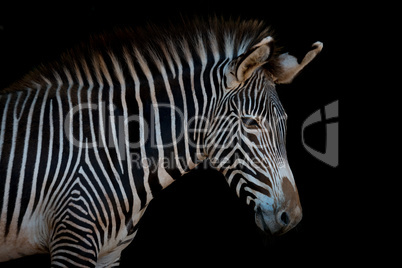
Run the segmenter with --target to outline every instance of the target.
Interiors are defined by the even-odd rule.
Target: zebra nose
[[[255,220],[258,227],[263,231],[268,233],[272,235],[281,235],[287,232],[297,225],[300,221],[302,217],[302,211],[300,205],[293,208],[289,207],[284,208],[277,211],[273,211],[268,209],[264,209],[264,207],[258,206],[256,210],[255,216]]]
[[[277,215],[276,222],[277,220],[278,225],[280,225],[281,229],[286,232],[295,226],[301,221],[302,215],[301,208],[297,206],[296,208],[290,209],[280,211]]]
[[[290,222],[289,214],[285,211],[281,213],[280,217],[280,221],[279,221],[281,225],[283,225],[285,228]]]

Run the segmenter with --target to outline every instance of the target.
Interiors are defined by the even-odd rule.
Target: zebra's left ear
[[[279,55],[277,59],[278,60],[279,68],[273,72],[274,82],[278,84],[287,84],[291,82],[301,70],[315,58],[318,53],[322,50],[323,46],[323,42],[315,42],[312,46],[311,50],[307,52],[300,64],[297,61],[295,57],[286,53]]]
[[[247,80],[257,68],[265,64],[268,60],[272,50],[273,40],[272,36],[268,36],[261,41],[246,52],[231,61],[228,65],[225,71],[224,81],[226,89],[231,89],[236,87],[241,83]]]

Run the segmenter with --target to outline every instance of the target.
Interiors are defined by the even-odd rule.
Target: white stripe
[[[1,159],[2,153],[4,141],[5,130],[7,119],[7,114],[9,106],[9,105],[11,98],[12,95],[10,94],[7,95],[7,100],[4,106],[2,118],[0,132],[0,161]]]
[[[98,183],[97,184],[101,191],[102,192],[100,192],[94,188],[95,186],[92,181],[84,171],[81,166],[78,171],[79,173],[83,175],[83,176],[87,182],[91,182],[93,183],[88,183],[91,187],[92,190],[95,194],[94,198],[95,197],[98,201],[100,205],[102,211],[101,212],[104,218],[105,218],[105,222],[103,222],[101,216],[100,218],[99,213],[96,209],[98,222],[102,227],[102,229],[107,230],[106,226],[109,226],[109,224],[113,224],[110,219],[109,216],[114,217],[114,212],[113,207],[109,198],[105,198],[109,209],[112,212],[109,214],[106,209],[105,204],[99,195],[100,194],[104,197],[108,196],[103,184],[99,181],[97,181]],[[92,174],[93,178],[97,176],[96,172],[91,163],[88,156],[88,148],[85,148],[85,160],[88,165],[87,165]],[[108,241],[108,233],[105,230],[103,241]]]
[[[186,90],[184,86],[183,75],[183,69],[182,64],[180,60],[180,57],[176,54],[172,56],[174,56],[174,60],[176,63],[178,70],[179,85],[181,90],[183,102],[183,110],[184,120],[183,124],[184,138],[185,152],[186,162],[187,166],[191,169],[195,167],[196,166],[193,162],[190,154],[189,147],[188,126],[188,114],[187,103]],[[182,49],[187,49],[183,42],[182,47],[183,45]]]
[[[92,211],[88,211],[93,219],[101,226],[100,230],[106,230],[107,228],[104,221],[103,221],[101,215],[100,217],[100,212],[106,218],[107,218],[107,213],[104,204],[101,199],[99,195],[99,192],[95,189],[93,184],[86,173],[84,171],[81,166],[78,171],[83,177],[86,181],[93,193],[94,194],[90,194],[87,189],[82,186],[81,188],[85,194],[85,195],[88,199],[89,200],[85,200],[83,197],[82,200],[86,202],[90,201],[91,207],[88,203],[88,207],[90,206],[94,211],[95,215],[93,215]],[[99,228],[94,228],[97,238],[99,244],[101,240],[99,229]],[[100,205],[102,211],[101,212],[99,211],[98,206],[95,205],[94,198],[95,198]]]
[[[27,208],[27,212],[31,212],[29,216],[28,213],[26,213],[23,220],[23,223],[27,223],[28,219],[32,217],[34,212],[33,203],[35,199],[36,195],[37,182],[40,163],[41,152],[42,148],[42,144],[38,142],[37,147],[37,152],[36,156],[34,169],[32,181],[31,193],[28,204]],[[53,100],[51,99],[49,103],[49,137],[48,152],[47,150],[48,156],[45,173],[43,177],[43,182],[41,191],[41,195],[43,198],[44,186],[49,178],[49,174],[51,165],[53,150],[54,131],[53,118]],[[39,128],[38,137],[42,135],[43,128],[41,127]]]
[[[194,84],[194,63],[192,55],[190,50],[188,46],[188,43],[183,41],[182,47],[186,49],[183,49],[183,50],[186,60],[189,65],[190,71],[190,77],[191,89],[194,103],[195,113],[195,128],[198,124],[198,120],[199,108],[198,100],[196,94],[196,90]],[[196,140],[196,132],[194,132],[193,139],[194,140]]]
[[[172,40],[167,40],[167,42],[165,46],[161,46],[161,48],[165,57],[165,59],[168,63],[168,65],[173,77],[174,80],[176,76],[176,70],[175,72],[174,64],[170,55],[169,51],[169,49],[171,53],[176,53],[176,49],[174,44],[173,44]],[[157,61],[156,62],[158,67],[161,66],[163,66],[163,64],[159,64],[162,62],[159,60]],[[154,57],[154,54],[153,55]]]
[[[163,64],[159,59],[155,58],[152,60],[154,60],[162,76],[169,100],[170,107],[169,107],[171,111],[171,133],[174,152],[175,160],[176,165],[182,175],[183,174],[187,172],[183,169],[179,156],[179,154],[177,146],[177,140],[181,140],[182,136],[184,134],[182,130],[179,134],[179,137],[177,137],[176,128],[176,112],[180,112],[179,111],[176,107],[173,95],[167,75],[166,70]],[[183,118],[183,114],[181,112],[180,117]]]
[[[53,179],[52,184],[49,190],[48,196],[44,202],[46,209],[50,209],[49,206],[52,205],[56,205],[60,202],[57,201],[63,198],[61,193],[63,193],[68,181],[67,176],[69,172],[75,172],[69,169],[72,164],[74,153],[74,145],[71,141],[73,140],[73,113],[68,113],[69,117],[68,118],[64,117],[59,117],[60,129],[60,135],[63,135],[64,131],[64,120],[68,120],[69,124],[69,131],[68,135],[69,145],[67,162],[65,166],[63,166],[62,177],[60,178],[57,172]],[[74,84],[72,77],[69,71],[64,67],[64,72],[66,76],[68,81],[67,96],[69,111],[73,110],[73,104],[71,96],[71,91]],[[62,80],[59,74],[55,72],[54,74],[58,84],[62,84]],[[63,104],[60,94],[57,95],[60,107],[60,111],[62,112]],[[57,183],[55,190],[53,188],[56,181]],[[49,80],[46,80],[47,84],[51,84]],[[61,141],[63,139],[61,136]]]
[[[224,38],[224,46],[225,54],[226,58],[230,58],[230,60],[233,56],[234,50],[234,43],[235,39],[232,33],[228,32],[226,32]]]
[[[61,88],[63,83],[59,75],[55,72],[55,77],[58,83],[58,86],[56,90],[56,97],[59,115],[59,139],[58,144],[59,144],[57,160],[58,160],[55,171],[52,175],[52,178],[48,178],[46,179],[51,180],[51,184],[47,190],[45,190],[46,180],[44,180],[40,193],[40,197],[38,205],[35,209],[35,211],[39,209],[41,211],[38,213],[43,215],[46,211],[47,203],[48,205],[48,200],[53,190],[54,185],[58,182],[58,178],[61,166],[63,153],[64,143],[63,136],[64,138],[63,125],[63,120],[60,120],[62,118],[64,118],[63,113],[63,108],[60,93]]]
[[[163,166],[164,152],[163,148],[163,144],[161,134],[161,130],[159,112],[158,104],[157,102],[153,77],[151,72],[144,58],[138,52],[137,58],[143,71],[147,78],[149,87],[153,110],[154,110],[154,119],[156,139],[157,144],[156,144],[158,152],[158,169],[159,181],[162,186],[167,185],[173,182],[173,178],[167,173]]]
[[[127,164],[129,181],[132,192],[135,196],[134,197],[134,202],[137,203],[136,200],[138,200],[138,196],[134,190],[135,186],[132,171],[132,166],[130,152],[130,144],[128,126],[128,121],[127,123],[128,115],[126,99],[126,86],[122,68],[121,67],[114,55],[110,55],[114,68],[116,76],[120,84],[121,90],[121,100],[123,111],[124,123],[123,121],[124,134],[124,138],[119,140],[123,140],[125,148],[125,159]],[[124,190],[124,188],[120,188],[125,198],[125,203],[126,209],[128,212],[129,208],[128,199]],[[124,173],[124,169],[122,169],[123,175]]]
[[[140,95],[140,82],[135,70],[130,56],[126,50],[125,57],[129,70],[134,82],[135,88],[135,97],[138,105],[139,113],[139,122],[140,142],[141,160],[145,163],[147,159],[145,148],[145,129],[144,114],[144,110]],[[143,180],[146,193],[147,200],[145,200],[146,205],[151,201],[153,197],[148,184],[147,183],[149,176],[149,165],[142,165],[143,170],[144,172],[144,176]],[[138,58],[141,54],[135,48],[135,54]]]
[[[11,182],[10,183],[11,178],[14,161],[15,153],[15,149],[17,141],[17,137],[20,117],[17,116],[17,109],[23,92],[19,91],[17,94],[17,98],[14,105],[13,114],[13,128],[11,138],[11,146],[10,153],[8,159],[7,171],[6,176],[4,190],[3,202],[3,206],[1,211],[0,222],[0,233],[4,233],[4,229],[6,226],[7,214],[8,208],[9,194]],[[23,111],[24,105],[29,97],[32,90],[28,89],[24,92],[28,92],[25,98],[24,103],[21,109],[20,116],[22,115]]]
[[[201,60],[202,65],[200,75],[200,85],[202,90],[203,96],[203,103],[202,114],[200,118],[202,120],[199,124],[201,125],[196,124],[199,122],[196,122],[195,127],[198,133],[197,142],[197,146],[196,151],[197,155],[197,159],[201,161],[205,160],[207,156],[205,152],[201,152],[199,149],[205,147],[203,146],[205,145],[200,143],[204,141],[199,139],[203,136],[206,134],[207,121],[203,123],[206,125],[202,124],[206,117],[206,110],[208,102],[208,99],[205,87],[204,80],[204,73],[206,68],[207,62],[207,54],[202,40],[201,37],[199,37],[197,49],[198,54]],[[196,116],[200,116],[197,113]],[[201,126],[203,126],[203,129],[201,129]]]
[[[88,165],[92,165],[90,162],[96,160],[104,178],[103,182],[107,182],[111,190],[115,189],[114,188],[113,184],[105,168],[104,164],[100,158],[98,147],[100,142],[96,140],[96,136],[95,134],[96,130],[95,125],[93,118],[93,112],[90,110],[88,110],[89,120],[89,126],[91,134],[92,142],[96,145],[93,148],[95,159],[90,159],[88,156],[88,145],[86,148],[86,155],[85,160]],[[97,80],[100,86],[99,91],[103,90],[103,84],[101,75],[98,66],[95,61],[94,66]],[[123,214],[121,206],[117,207],[118,212],[119,216],[115,216],[113,207],[111,205],[110,209],[112,214],[112,222],[118,217],[122,217]],[[119,204],[119,199],[117,195],[116,191],[111,191],[116,204]],[[88,90],[87,101],[89,104],[93,103],[91,98],[92,92],[92,87],[90,92]],[[116,229],[113,227],[111,236],[114,237],[116,236]],[[100,174],[94,173],[94,177],[98,180]],[[112,226],[118,226],[114,221]],[[111,197],[109,194],[105,196]]]
[[[107,108],[110,112],[111,116],[108,117],[111,121],[110,126],[112,131],[112,135],[114,146],[117,156],[119,164],[121,170],[123,170],[122,163],[120,148],[117,137],[116,125],[115,118],[112,113],[113,109],[113,103],[114,87],[113,82],[106,65],[101,55],[99,53],[98,59],[101,70],[106,78],[109,88],[109,104]],[[120,181],[120,178],[116,169],[115,168],[108,149],[108,145],[105,139],[105,129],[108,129],[104,123],[103,118],[102,107],[103,109],[102,100],[102,89],[100,89],[98,93],[98,103],[100,130],[102,141],[98,142],[103,142],[104,150],[106,154],[112,170],[117,181]],[[98,73],[99,76],[96,78],[100,81],[102,79],[99,72]],[[110,55],[111,59],[114,56]]]
[[[18,187],[15,208],[10,226],[16,226],[20,212],[21,204],[21,200],[22,192],[24,187],[26,163],[28,155],[29,144],[31,131],[31,127],[33,114],[38,97],[41,89],[40,85],[37,85],[36,93],[31,103],[31,104],[27,119],[27,123],[25,131],[24,147],[22,157],[20,175],[18,181]],[[50,86],[49,84],[42,99],[42,102],[40,115],[39,128],[42,129],[43,125],[43,119],[44,111]],[[42,145],[42,135],[39,135],[37,143]]]

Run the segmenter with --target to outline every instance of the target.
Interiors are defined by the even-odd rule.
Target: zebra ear
[[[269,57],[272,50],[273,39],[270,35],[261,41],[246,52],[241,55],[233,60],[229,63],[225,72],[225,78],[226,88],[229,89],[233,88],[237,86],[241,83],[247,80],[253,73],[257,68],[263,65],[267,62]]]
[[[279,55],[277,59],[279,64],[279,68],[274,73],[274,82],[278,84],[285,84],[290,83],[301,70],[314,59],[317,54],[322,50],[323,46],[323,42],[316,42],[312,45],[312,49],[307,53],[299,65],[295,57],[286,53]]]

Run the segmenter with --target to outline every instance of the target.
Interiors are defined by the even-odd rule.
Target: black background
[[[283,105],[289,117],[288,124],[287,146],[289,162],[297,184],[303,208],[303,220],[295,229],[280,237],[268,239],[258,232],[253,220],[249,216],[244,205],[240,203],[221,175],[213,170],[199,168],[180,178],[153,200],[144,216],[136,238],[123,253],[121,267],[143,267],[151,265],[177,265],[191,267],[198,265],[219,265],[232,266],[236,265],[272,267],[298,265],[305,267],[312,265],[324,267],[347,262],[354,244],[353,238],[348,235],[346,230],[352,229],[348,215],[352,213],[346,203],[345,182],[352,179],[344,173],[347,163],[343,137],[345,125],[341,122],[346,119],[346,100],[342,98],[342,90],[338,81],[340,77],[339,68],[343,63],[341,52],[344,45],[348,5],[314,2],[291,3],[287,2],[273,3],[269,1],[219,2],[209,1],[172,3],[151,1],[123,3],[119,1],[82,3],[52,1],[42,5],[33,0],[31,4],[8,4],[0,7],[0,88],[7,86],[40,63],[51,59],[67,48],[86,38],[89,34],[119,26],[130,25],[142,25],[147,22],[161,23],[183,16],[217,14],[227,16],[264,19],[275,29],[278,44],[300,59],[315,41],[321,41],[325,44],[322,53],[289,85],[278,86],[277,90]],[[333,168],[316,159],[305,150],[301,138],[303,121],[315,111],[336,100],[339,100],[339,167]],[[321,151],[325,151],[325,124],[317,124],[307,128],[305,134],[308,145]],[[0,263],[0,267],[11,267],[15,265],[36,265],[45,267],[49,265],[49,256],[32,256],[6,263]]]

